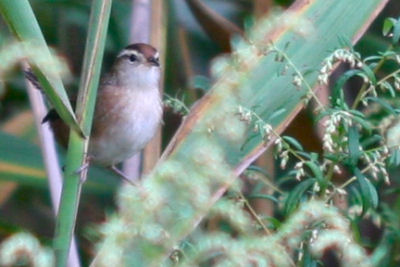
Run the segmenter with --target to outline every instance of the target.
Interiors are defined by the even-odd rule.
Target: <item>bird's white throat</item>
[[[145,65],[141,65],[128,68],[124,68],[118,71],[118,85],[126,87],[142,88],[146,91],[146,88],[154,88],[159,86],[160,71],[159,67],[154,66],[150,67]]]

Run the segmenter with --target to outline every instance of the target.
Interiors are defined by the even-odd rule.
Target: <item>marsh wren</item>
[[[102,77],[98,90],[89,145],[88,154],[91,161],[110,168],[117,172],[115,165],[139,152],[150,140],[154,135],[160,123],[162,115],[162,103],[159,90],[160,69],[159,54],[155,48],[150,45],[142,43],[136,43],[128,46],[119,53],[109,72]],[[43,122],[49,121],[58,139],[65,140],[61,143],[67,144],[69,129],[52,109],[43,120]],[[120,171],[121,177],[126,178]]]

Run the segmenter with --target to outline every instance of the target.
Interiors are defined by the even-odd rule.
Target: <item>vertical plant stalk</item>
[[[151,17],[151,0],[132,0],[132,9],[131,13],[130,30],[130,42],[133,43],[141,42],[148,43],[150,39],[151,23],[150,21]],[[140,175],[141,159],[141,153],[137,153],[137,154],[128,159],[124,161],[123,168],[125,175],[135,181],[139,179]]]
[[[71,240],[73,235],[79,202],[82,183],[86,178],[87,169],[77,172],[86,162],[86,156],[91,128],[97,93],[97,88],[99,83],[101,67],[111,9],[112,0],[94,0],[91,9],[91,13],[85,51],[83,67],[78,97],[76,112],[78,123],[86,137],[86,139],[71,129],[66,160],[66,165],[64,177],[64,182],[54,241],[54,247],[56,258],[56,266],[61,267],[66,266]]]
[[[166,35],[167,22],[165,14],[167,14],[165,1],[152,1],[151,32],[150,39],[150,43],[158,49],[160,56],[160,60],[164,67],[165,65]],[[160,127],[154,137],[149,144],[145,147],[143,157],[143,173],[145,174],[150,172],[156,164],[161,154],[162,136],[162,132]],[[162,71],[160,82],[160,94],[163,95],[163,91],[164,71]]]
[[[57,215],[59,206],[62,188],[62,175],[55,146],[55,142],[53,134],[49,127],[49,124],[42,124],[41,122],[42,118],[46,115],[47,111],[40,91],[36,88],[27,80],[26,82],[29,98],[34,116],[40,142],[40,146],[48,180],[53,210],[55,215]],[[69,267],[79,267],[80,265],[78,250],[76,244],[75,237],[73,237],[71,248],[69,253],[68,264]],[[28,65],[24,64],[24,69],[26,69]]]

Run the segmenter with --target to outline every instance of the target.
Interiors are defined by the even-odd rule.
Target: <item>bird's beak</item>
[[[155,58],[149,58],[148,61],[150,64],[151,65],[159,67],[160,65],[159,60]]]

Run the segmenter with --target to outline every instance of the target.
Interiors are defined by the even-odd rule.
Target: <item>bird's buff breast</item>
[[[118,91],[110,89],[99,92],[99,97],[96,106],[93,129],[89,146],[89,154],[97,163],[107,166],[116,164],[132,156],[141,150],[150,140],[154,135],[160,123],[162,112],[160,95],[157,88],[152,88],[136,90],[120,90]]]

